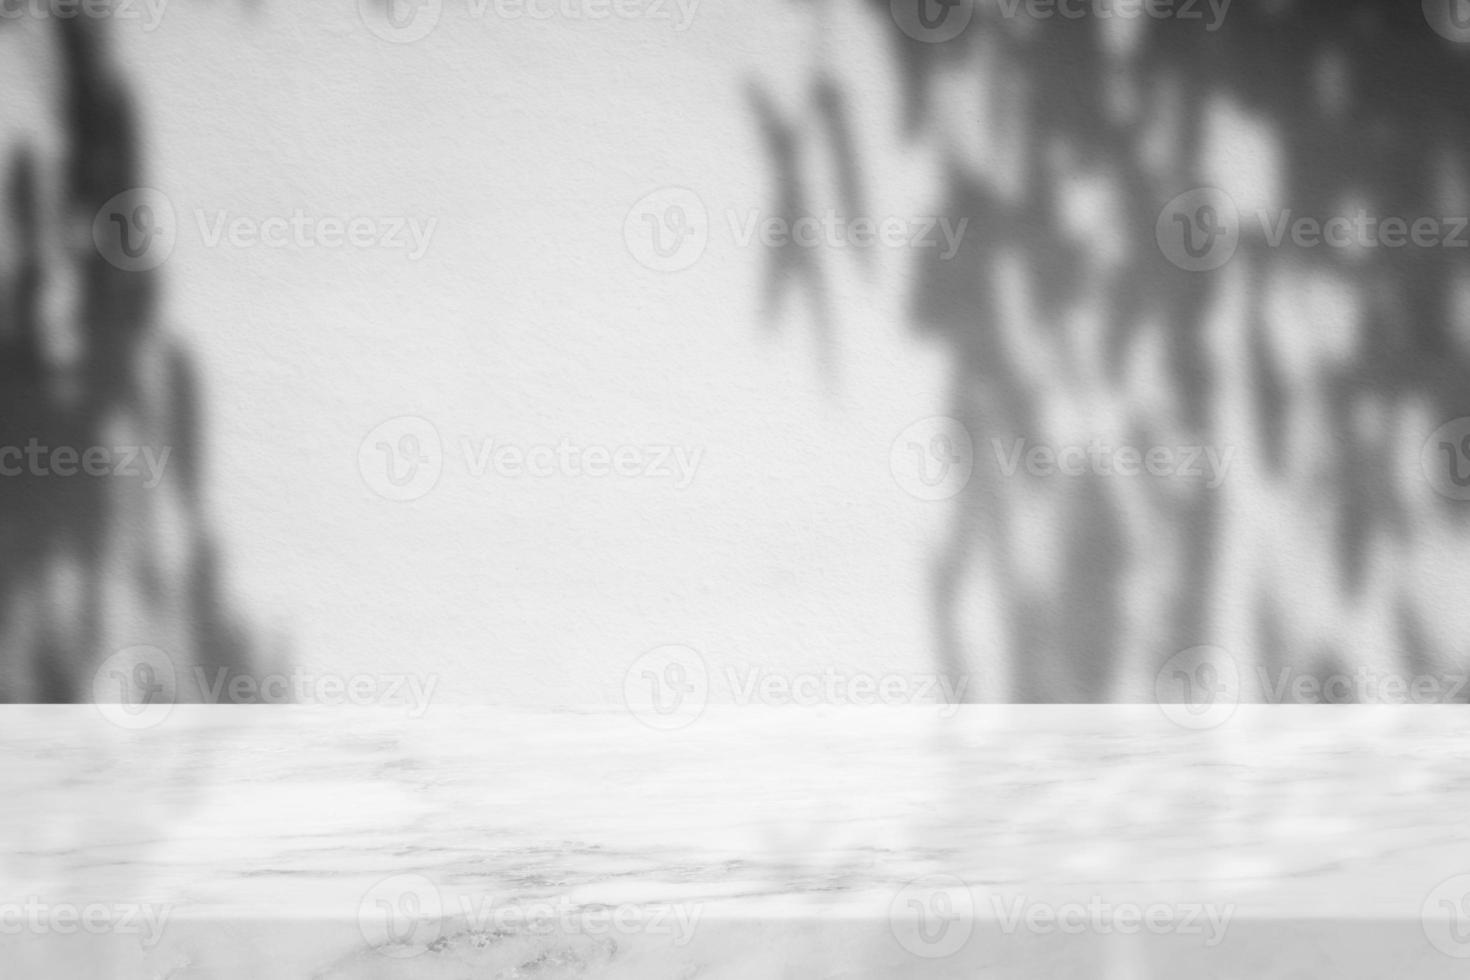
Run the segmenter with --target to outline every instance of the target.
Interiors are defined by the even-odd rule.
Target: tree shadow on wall
[[[1419,4],[1235,1],[1213,31],[1197,20],[1027,19],[1026,8],[975,0],[971,24],[955,39],[928,44],[898,30],[889,0],[870,0],[871,22],[892,41],[904,139],[941,148],[941,212],[972,230],[952,261],[929,249],[914,252],[908,302],[917,326],[949,352],[949,412],[973,435],[975,467],[932,568],[937,663],[953,677],[973,673],[981,653],[965,622],[982,605],[1005,660],[1006,691],[972,692],[987,700],[1075,702],[1152,699],[1154,671],[1174,653],[1228,636],[1241,648],[1242,691],[1282,670],[1320,678],[1362,665],[1349,627],[1308,623],[1302,606],[1381,609],[1393,665],[1411,677],[1463,663],[1463,653],[1429,635],[1434,612],[1381,566],[1426,551],[1426,510],[1403,494],[1395,426],[1412,409],[1435,425],[1470,412],[1470,377],[1456,321],[1466,258],[1453,248],[1283,249],[1252,230],[1250,201],[1243,204],[1238,250],[1223,269],[1191,272],[1170,261],[1156,240],[1156,224],[1171,199],[1236,172],[1234,189],[1300,215],[1446,216],[1470,209],[1470,172],[1462,150],[1470,121],[1470,49],[1432,31]],[[835,193],[845,215],[869,214],[863,167],[852,133],[858,119],[832,65],[818,67],[806,116],[783,119],[757,85],[750,93],[785,216],[811,213],[803,147],[839,162]],[[1092,469],[1072,477],[1002,472],[998,447],[1101,439],[1114,446],[1212,446],[1239,451],[1219,488],[1179,479],[1124,479]],[[818,250],[772,251],[767,297],[797,285],[806,288],[824,347],[836,343]],[[942,103],[957,89],[985,109],[974,125]],[[1435,520],[1459,516],[1440,499]]]
[[[57,98],[65,159],[61,175],[42,174],[32,146],[16,145],[0,163],[4,210],[13,232],[17,267],[0,271],[0,447],[47,449],[39,468],[9,453],[7,475],[0,479],[0,536],[7,556],[0,568],[0,700],[51,703],[91,702],[98,665],[120,646],[148,644],[166,648],[180,669],[200,667],[211,677],[245,672],[252,662],[251,641],[225,596],[221,560],[202,496],[201,384],[192,357],[158,322],[159,272],[120,269],[92,244],[92,220],[119,194],[144,185],[136,112],[125,79],[109,58],[101,21],[77,18],[51,21],[62,89]],[[57,447],[113,449],[126,444],[168,451],[160,482],[113,456],[107,474],[58,475],[49,463]],[[193,701],[198,693],[181,684],[170,696]],[[167,539],[183,540],[182,559],[163,546]]]

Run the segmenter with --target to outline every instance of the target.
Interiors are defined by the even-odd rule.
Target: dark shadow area
[[[934,559],[932,587],[937,664],[956,678],[993,656],[1004,660],[1007,690],[969,691],[981,700],[1075,702],[1152,699],[1159,666],[1185,648],[1217,644],[1237,659],[1244,699],[1267,698],[1268,676],[1325,677],[1365,667],[1412,678],[1467,670],[1465,646],[1427,628],[1439,610],[1409,580],[1433,574],[1434,529],[1463,525],[1465,503],[1405,490],[1404,459],[1417,471],[1419,448],[1438,425],[1470,413],[1465,286],[1470,251],[1462,247],[1298,247],[1273,241],[1261,213],[1328,220],[1334,215],[1442,219],[1470,213],[1470,174],[1464,150],[1470,114],[1470,47],[1432,29],[1420,3],[1235,0],[1212,31],[1207,4],[1191,5],[1203,19],[1095,17],[1093,3],[1070,3],[1082,17],[1036,17],[1024,1],[963,0],[945,5],[974,15],[958,37],[930,44],[900,30],[891,0],[870,0],[871,24],[891,40],[900,131],[859,118],[824,67],[807,117],[784,122],[758,110],[783,213],[803,211],[802,150],[839,161],[836,195],[846,216],[870,214],[871,189],[853,132],[942,154],[939,214],[968,219],[971,231],[953,260],[916,250],[904,285],[916,329],[947,350],[951,379],[948,414],[973,436],[975,473],[956,500],[950,533]],[[1234,467],[1216,489],[1183,480],[1001,472],[998,447],[1019,440],[1055,448],[1095,440],[1142,448],[1198,445],[1233,451]],[[1166,256],[1155,225],[1175,197],[1196,188],[1226,186],[1239,201],[1239,246],[1222,268],[1190,272]],[[807,282],[825,344],[833,342],[819,261],[810,249],[802,256],[772,252],[769,291]],[[944,101],[984,108],[974,133],[946,132],[971,123]],[[982,644],[963,625],[978,607],[993,630]],[[1352,621],[1358,615],[1385,632],[1367,640]]]
[[[159,271],[122,269],[93,242],[93,222],[117,195],[147,184],[130,85],[108,55],[105,24],[91,17],[0,22],[0,31],[29,32],[28,42],[46,46],[60,91],[45,91],[61,151],[30,145],[23,136],[0,148],[0,185],[14,263],[0,270],[0,517],[0,701],[68,703],[93,701],[99,665],[123,648],[145,645],[164,650],[176,669],[176,680],[155,692],[181,702],[202,699],[190,677],[243,673],[252,661],[251,640],[226,598],[218,550],[202,496],[202,385],[189,351],[158,322]],[[12,111],[35,113],[39,107],[11,102]],[[149,472],[145,450],[161,465]],[[95,466],[82,466],[91,449]]]

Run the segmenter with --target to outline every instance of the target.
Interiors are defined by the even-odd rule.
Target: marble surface
[[[152,977],[261,976],[1169,976],[1462,975],[1469,964],[1470,848],[1466,715],[1456,708],[1242,708],[1209,731],[1183,730],[1155,706],[926,709],[711,708],[679,731],[652,730],[626,711],[435,708],[418,720],[390,710],[180,707],[153,729],[121,730],[92,708],[7,708],[0,716],[8,794],[0,809],[0,959],[6,974]],[[96,916],[91,929],[55,917],[57,907]]]

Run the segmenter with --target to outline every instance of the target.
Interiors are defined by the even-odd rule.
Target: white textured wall
[[[215,508],[224,522],[234,580],[256,621],[286,629],[301,663],[318,669],[439,671],[445,700],[610,699],[619,695],[625,665],[648,648],[675,642],[700,649],[718,676],[724,664],[771,664],[789,670],[931,671],[925,560],[945,508],[907,496],[889,473],[889,445],[906,424],[943,409],[938,357],[917,344],[901,315],[903,254],[882,255],[877,286],[841,256],[828,264],[840,328],[865,340],[842,350],[835,385],[825,383],[799,293],[770,332],[759,313],[763,252],[737,245],[723,214],[768,208],[776,190],[741,85],[756,73],[777,92],[808,79],[812,22],[789,3],[701,4],[684,32],[668,21],[475,20],[458,0],[424,40],[389,44],[364,29],[353,4],[168,6],[158,29],[117,31],[140,88],[154,183],[177,207],[180,238],[166,265],[168,314],[205,360]],[[704,452],[694,482],[681,492],[668,480],[473,477],[466,472],[459,439],[530,443],[673,444]],[[437,221],[428,251],[415,263],[401,251],[207,247],[196,213],[288,217],[296,207],[320,216],[398,216]],[[637,199],[666,184],[695,189],[717,221],[700,262],[681,273],[656,273],[637,264],[621,238],[625,215]],[[448,445],[444,474],[431,494],[408,504],[380,500],[358,475],[359,442],[382,421],[405,414],[431,419]],[[888,49],[873,34],[853,36],[848,69],[881,92]]]

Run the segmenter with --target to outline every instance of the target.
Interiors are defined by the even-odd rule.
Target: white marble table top
[[[712,708],[682,729],[661,732],[623,711],[435,707],[417,720],[387,709],[178,707],[154,728],[122,730],[93,708],[8,708],[0,713],[9,794],[0,809],[0,962],[9,976],[72,962],[79,974],[134,976],[1055,976],[1157,976],[1460,975],[1469,965],[1470,863],[1468,715],[1456,707],[1240,707],[1226,723],[1201,732],[1178,727],[1158,707]]]

